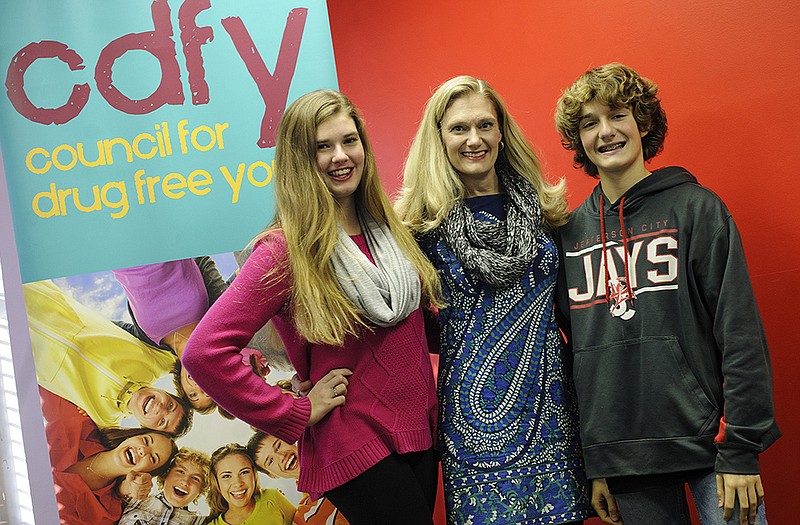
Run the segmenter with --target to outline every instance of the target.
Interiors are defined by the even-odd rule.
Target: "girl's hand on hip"
[[[317,423],[332,410],[337,407],[345,404],[346,400],[348,380],[347,377],[353,374],[351,370],[344,368],[330,370],[320,381],[319,380],[307,394],[312,407],[311,414],[306,426],[309,427]]]

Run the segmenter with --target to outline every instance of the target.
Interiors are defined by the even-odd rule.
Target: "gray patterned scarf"
[[[463,201],[458,202],[444,219],[440,227],[445,239],[454,251],[457,257],[464,267],[495,288],[503,288],[521,276],[528,268],[536,255],[536,246],[535,237],[542,224],[542,212],[536,192],[529,182],[508,166],[496,166],[498,176],[508,195],[508,208],[506,221],[490,222],[478,220]]]
[[[370,252],[375,262],[374,266],[366,256],[343,229],[339,229],[339,240],[332,255],[331,260],[340,288],[351,301],[364,312],[368,320],[381,327],[394,326],[420,307],[421,285],[416,270],[399,247],[388,225],[380,225],[367,211],[359,210],[359,220]]]

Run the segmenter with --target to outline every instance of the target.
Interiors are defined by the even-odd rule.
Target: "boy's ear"
[[[640,137],[644,138],[649,132],[649,129],[643,129],[645,130],[640,130]]]

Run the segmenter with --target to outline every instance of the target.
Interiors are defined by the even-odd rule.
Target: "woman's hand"
[[[308,393],[307,397],[311,403],[312,408],[310,417],[306,425],[308,427],[312,426],[318,422],[332,410],[337,407],[345,404],[348,381],[347,376],[353,374],[351,370],[344,368],[330,370],[320,381],[318,381]]]

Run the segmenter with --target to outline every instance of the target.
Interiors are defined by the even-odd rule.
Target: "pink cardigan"
[[[342,347],[309,343],[295,331],[287,301],[291,284],[289,277],[266,285],[263,278],[268,269],[286,260],[287,251],[283,235],[274,234],[258,244],[231,286],[210,309],[191,336],[182,358],[184,366],[200,387],[225,409],[240,419],[287,442],[300,441],[300,475],[297,488],[317,499],[325,492],[349,481],[391,454],[423,451],[432,447],[436,433],[437,405],[434,381],[421,308],[393,327],[365,330],[356,338],[348,337]],[[354,372],[350,377],[346,404],[336,408],[314,426],[306,428],[311,409],[309,400],[284,394],[279,387],[267,384],[242,363],[240,352],[263,325],[271,319],[284,343],[289,357],[300,378],[317,382],[333,368],[348,368]],[[371,260],[364,237],[353,236],[354,241]]]

